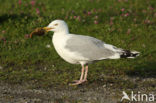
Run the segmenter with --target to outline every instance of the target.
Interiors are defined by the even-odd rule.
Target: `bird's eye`
[[[59,25],[57,24],[53,25],[55,26]]]

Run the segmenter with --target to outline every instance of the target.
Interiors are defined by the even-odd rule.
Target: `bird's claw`
[[[75,80],[72,82],[76,82],[69,85],[78,85],[83,83],[87,81],[88,80]]]

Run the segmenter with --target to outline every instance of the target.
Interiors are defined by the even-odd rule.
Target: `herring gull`
[[[49,31],[53,31],[54,33],[52,39],[52,40],[54,47],[59,55],[66,61],[72,64],[81,64],[82,68],[81,71],[81,75],[79,80],[75,80],[73,84],[71,85],[78,85],[82,83],[87,81],[88,65],[89,64],[95,61],[97,61],[106,59],[110,59],[129,58],[134,58],[138,56],[139,54],[139,52],[135,51],[131,51],[122,49],[106,43],[93,37],[81,35],[78,35],[69,33],[68,26],[63,20],[54,20],[46,27],[44,27],[44,30]]]

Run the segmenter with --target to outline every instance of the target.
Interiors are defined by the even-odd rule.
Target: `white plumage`
[[[92,37],[88,36],[78,35],[74,34],[70,34],[68,28],[67,24],[62,20],[55,20],[48,25],[48,27],[43,28],[48,31],[53,31],[54,33],[52,39],[53,44],[58,54],[66,61],[73,64],[81,64],[82,68],[82,70],[80,80],[77,80],[75,84],[74,82],[74,85],[80,84],[86,81],[87,81],[88,64],[94,62],[92,61],[96,61],[106,59],[114,59],[135,57],[140,53],[138,52],[132,52],[118,48],[109,44],[107,44],[102,41]],[[85,75],[84,73],[85,71]]]

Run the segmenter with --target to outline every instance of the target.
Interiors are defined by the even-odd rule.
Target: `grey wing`
[[[109,49],[104,46],[105,43],[100,40],[97,39],[89,36],[77,35],[71,35],[71,36],[67,41],[67,43],[65,47],[66,48],[71,51],[73,52],[77,52],[84,57],[89,59],[92,60],[99,60],[108,58],[114,55],[115,53],[114,51]]]

